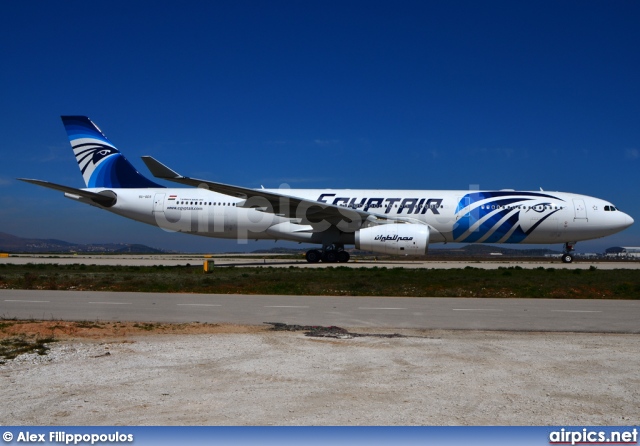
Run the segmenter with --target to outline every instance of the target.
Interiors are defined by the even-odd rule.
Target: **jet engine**
[[[396,224],[398,223],[374,226],[358,230],[355,234],[355,245],[357,249],[385,254],[400,255],[426,255],[429,242],[429,226],[416,224]]]

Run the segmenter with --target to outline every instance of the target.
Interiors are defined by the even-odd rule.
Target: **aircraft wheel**
[[[306,260],[310,263],[315,263],[319,262],[322,256],[321,252],[317,250],[308,250],[306,254]]]
[[[572,255],[567,253],[568,254],[563,254],[561,258],[563,263],[572,263],[573,261],[573,257]]]
[[[325,251],[323,258],[322,257],[323,262],[331,263],[335,263],[337,260],[337,254],[335,251],[331,250],[329,251]]]
[[[337,254],[337,261],[341,263],[346,263],[349,261],[350,257],[349,253],[345,251],[339,251]]]

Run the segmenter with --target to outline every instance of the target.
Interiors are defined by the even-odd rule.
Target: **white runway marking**
[[[357,309],[364,310],[406,310],[406,308],[402,308],[386,307],[360,307]]]
[[[281,305],[283,306],[266,306],[263,308],[309,308],[309,306],[287,306]]]
[[[198,304],[192,303],[194,304],[177,304],[177,306],[200,306],[215,307],[219,307],[223,305],[219,304]]]
[[[29,300],[28,300],[3,300],[6,302],[19,302],[36,303],[49,303],[50,301]]]
[[[560,312],[579,313],[602,313],[602,311],[594,310],[550,310],[553,312]]]
[[[116,305],[131,305],[132,303],[113,302],[112,302],[87,302],[90,304],[99,304]]]
[[[499,309],[459,309],[455,308],[451,310],[454,311],[486,311],[501,312],[505,310]]]

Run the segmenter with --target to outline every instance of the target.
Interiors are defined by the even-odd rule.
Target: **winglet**
[[[165,165],[150,156],[142,156],[141,158],[147,167],[154,177],[158,178],[169,179],[176,179],[185,178]]]

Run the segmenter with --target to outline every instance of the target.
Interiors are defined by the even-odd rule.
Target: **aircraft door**
[[[164,202],[165,194],[163,193],[156,193],[154,199],[153,213],[160,213],[164,212]]]
[[[469,212],[468,206],[471,204],[469,196],[457,196],[456,199],[456,206],[461,210],[455,213],[456,220],[459,220],[461,218],[469,218],[468,210]]]
[[[575,215],[574,220],[581,219],[587,219],[586,207],[583,199],[573,199]]]

